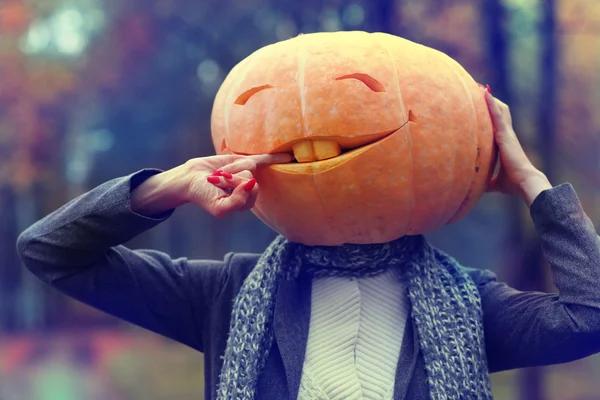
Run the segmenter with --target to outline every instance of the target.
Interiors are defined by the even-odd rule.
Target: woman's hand
[[[484,94],[492,118],[495,140],[499,153],[499,168],[497,173],[492,179],[487,192],[498,192],[521,197],[528,207],[532,204],[536,197],[543,191],[552,187],[544,173],[534,167],[522,148],[512,125],[512,120],[509,107],[505,104],[492,96],[488,89]]]
[[[167,211],[189,202],[196,204],[212,215],[219,218],[236,211],[243,211],[252,208],[258,194],[258,186],[253,176],[257,168],[272,164],[289,162],[293,157],[289,154],[264,154],[247,156],[239,155],[222,155],[198,158],[190,160],[184,164],[169,170],[150,177],[132,192],[132,210],[138,213],[150,216],[159,215]]]

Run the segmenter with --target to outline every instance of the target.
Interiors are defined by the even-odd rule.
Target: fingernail
[[[227,179],[232,179],[233,175],[230,173],[219,169],[212,173],[213,176],[221,176]]]
[[[207,179],[208,182],[213,184],[217,184],[220,183],[220,178],[217,176],[208,176]]]
[[[483,84],[477,83],[477,84],[481,89],[485,89],[486,88]]]
[[[252,191],[256,183],[256,179],[254,178],[253,178],[247,182],[243,185],[243,189],[248,192]]]
[[[490,84],[486,84],[486,89],[488,92],[488,93],[492,94],[492,90],[490,86],[488,85]]]

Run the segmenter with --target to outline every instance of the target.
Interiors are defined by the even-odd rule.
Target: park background
[[[70,199],[107,180],[147,167],[170,168],[194,157],[211,155],[210,116],[213,98],[228,71],[252,51],[276,41],[315,31],[361,30],[390,32],[441,50],[459,61],[479,82],[491,84],[495,95],[511,106],[517,131],[529,156],[556,184],[567,181],[574,185],[589,216],[600,226],[600,1],[594,0],[79,0],[0,0],[0,400],[118,400],[201,399],[203,390],[202,354],[140,329],[73,301],[40,283],[23,268],[14,249],[19,232]],[[433,242],[468,266],[490,269],[513,286],[527,290],[555,290],[527,210],[518,200],[493,194],[485,196],[471,214],[458,223],[428,235]],[[275,236],[249,212],[217,220],[192,206],[185,206],[167,222],[135,239],[130,246],[156,248],[176,256],[220,258],[228,251],[261,251]],[[600,400],[600,355],[568,364],[492,375],[496,399]]]

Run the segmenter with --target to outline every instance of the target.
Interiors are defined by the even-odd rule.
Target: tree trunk
[[[514,198],[510,204],[511,226],[512,226],[510,238],[508,245],[511,250],[510,260],[506,264],[514,267],[509,273],[510,283],[522,290],[541,290],[544,282],[540,259],[541,254],[537,239],[527,237],[521,215],[521,209],[522,205],[520,199]],[[507,35],[503,28],[506,18],[506,11],[499,0],[488,0],[483,3],[489,46],[489,63],[491,74],[489,83],[493,90],[495,96],[510,105],[511,101],[511,94],[508,71],[509,65]],[[519,372],[518,380],[519,384],[519,398],[529,400],[540,400],[544,398],[543,394],[544,380],[543,370],[539,368],[531,368]],[[544,131],[548,122],[544,120],[544,124],[540,124],[540,131]],[[541,81],[550,82],[547,78]]]
[[[556,148],[556,122],[557,97],[555,88],[557,73],[557,52],[555,4],[555,0],[546,0],[540,3],[542,18],[539,31],[540,41],[540,57],[539,70],[541,86],[539,90],[538,109],[538,121],[537,144],[542,162],[542,169],[552,183],[556,176],[554,159]],[[525,290],[548,291],[547,279],[548,267],[539,242],[536,238],[527,249],[525,285]],[[541,368],[532,368],[523,372],[521,382],[521,398],[537,400],[546,398],[542,370]]]
[[[541,86],[539,93],[539,130],[540,132],[538,144],[542,160],[544,171],[551,182],[556,178],[554,158],[556,151],[556,127],[557,119],[555,118],[557,107],[556,80],[557,76],[557,37],[555,6],[555,0],[546,0],[541,2],[542,12],[542,22],[540,28],[541,56],[540,68]]]
[[[16,212],[16,207],[18,200],[12,188],[8,185],[2,185],[0,188],[0,207],[4,210],[0,214],[0,334],[4,332],[15,332],[19,327],[19,316],[17,311],[18,305],[18,296],[22,284],[20,262],[17,256],[15,243],[18,232],[17,221],[15,216]]]
[[[378,0],[373,2],[374,4],[372,9],[375,17],[376,28],[375,30],[386,33],[394,34],[398,34],[398,28],[396,12],[396,7],[399,7],[400,1],[388,0]]]

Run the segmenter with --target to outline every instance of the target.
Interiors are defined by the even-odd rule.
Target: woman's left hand
[[[486,89],[485,96],[494,127],[494,134],[499,153],[499,171],[492,179],[488,188],[487,192],[498,192],[521,197],[529,208],[535,199],[542,191],[553,188],[546,176],[531,163],[524,151],[513,128],[511,115],[509,107],[499,100],[494,98]]]

